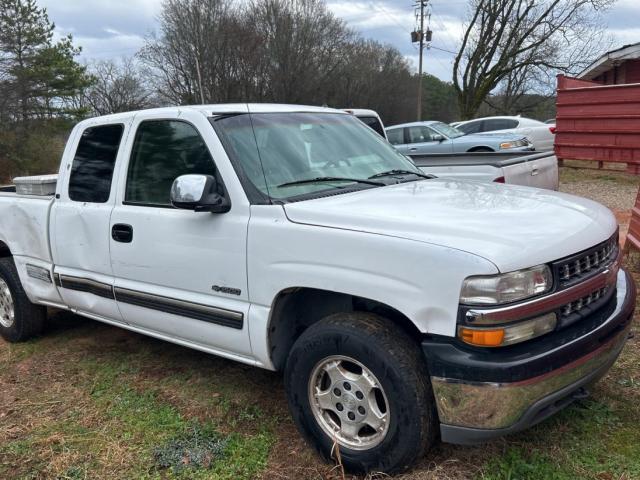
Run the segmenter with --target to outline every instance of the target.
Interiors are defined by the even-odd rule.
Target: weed
[[[216,432],[211,429],[202,428],[199,424],[195,423],[188,428],[187,432],[171,439],[161,446],[154,449],[153,455],[157,466],[161,468],[168,468],[180,473],[184,469],[204,468],[209,469],[215,461],[223,456],[227,443],[226,440],[221,438]]]
[[[529,453],[520,448],[509,448],[502,456],[490,460],[485,468],[485,473],[480,477],[484,480],[574,480],[576,477],[565,470],[546,455],[533,452]]]

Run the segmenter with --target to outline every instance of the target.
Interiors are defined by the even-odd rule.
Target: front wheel
[[[418,347],[404,332],[390,322],[376,315],[365,313],[335,314],[313,325],[303,333],[292,348],[285,371],[285,381],[291,412],[299,429],[314,445],[325,458],[330,458],[335,445],[339,446],[342,463],[349,471],[360,472],[378,471],[391,473],[404,470],[424,454],[434,441],[437,425],[437,417],[428,373]]]

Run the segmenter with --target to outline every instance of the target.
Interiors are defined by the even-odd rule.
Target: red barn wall
[[[640,174],[640,83],[621,85],[604,85],[559,75],[558,81],[555,150],[558,160],[576,160],[626,163],[629,173]],[[624,71],[630,74],[640,73],[635,68]]]

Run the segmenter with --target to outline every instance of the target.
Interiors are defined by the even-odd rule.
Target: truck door
[[[63,157],[56,197],[52,212],[51,235],[52,252],[55,265],[55,279],[64,302],[73,309],[102,319],[122,321],[113,293],[113,277],[109,249],[109,238],[110,218],[115,196],[115,176],[126,127],[122,122],[112,124],[88,125],[69,139],[75,143],[68,156]]]
[[[246,248],[249,207],[248,201],[235,196],[230,180],[234,181],[241,187],[211,126],[202,114],[186,111],[176,111],[174,119],[164,111],[161,118],[146,114],[144,119],[136,118],[132,127],[127,167],[123,170],[117,201],[111,217],[111,258],[115,279],[115,293],[118,305],[126,322],[156,336],[166,336],[223,355],[251,355],[246,318],[248,311]],[[175,209],[170,203],[170,190],[175,178],[188,174],[214,175],[230,193],[231,211],[222,214]],[[223,157],[227,162],[216,162]]]

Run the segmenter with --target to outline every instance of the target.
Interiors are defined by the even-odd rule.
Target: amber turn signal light
[[[502,345],[504,339],[505,333],[504,329],[483,330],[462,328],[460,334],[461,339],[466,343],[477,346],[492,347],[496,347]]]

